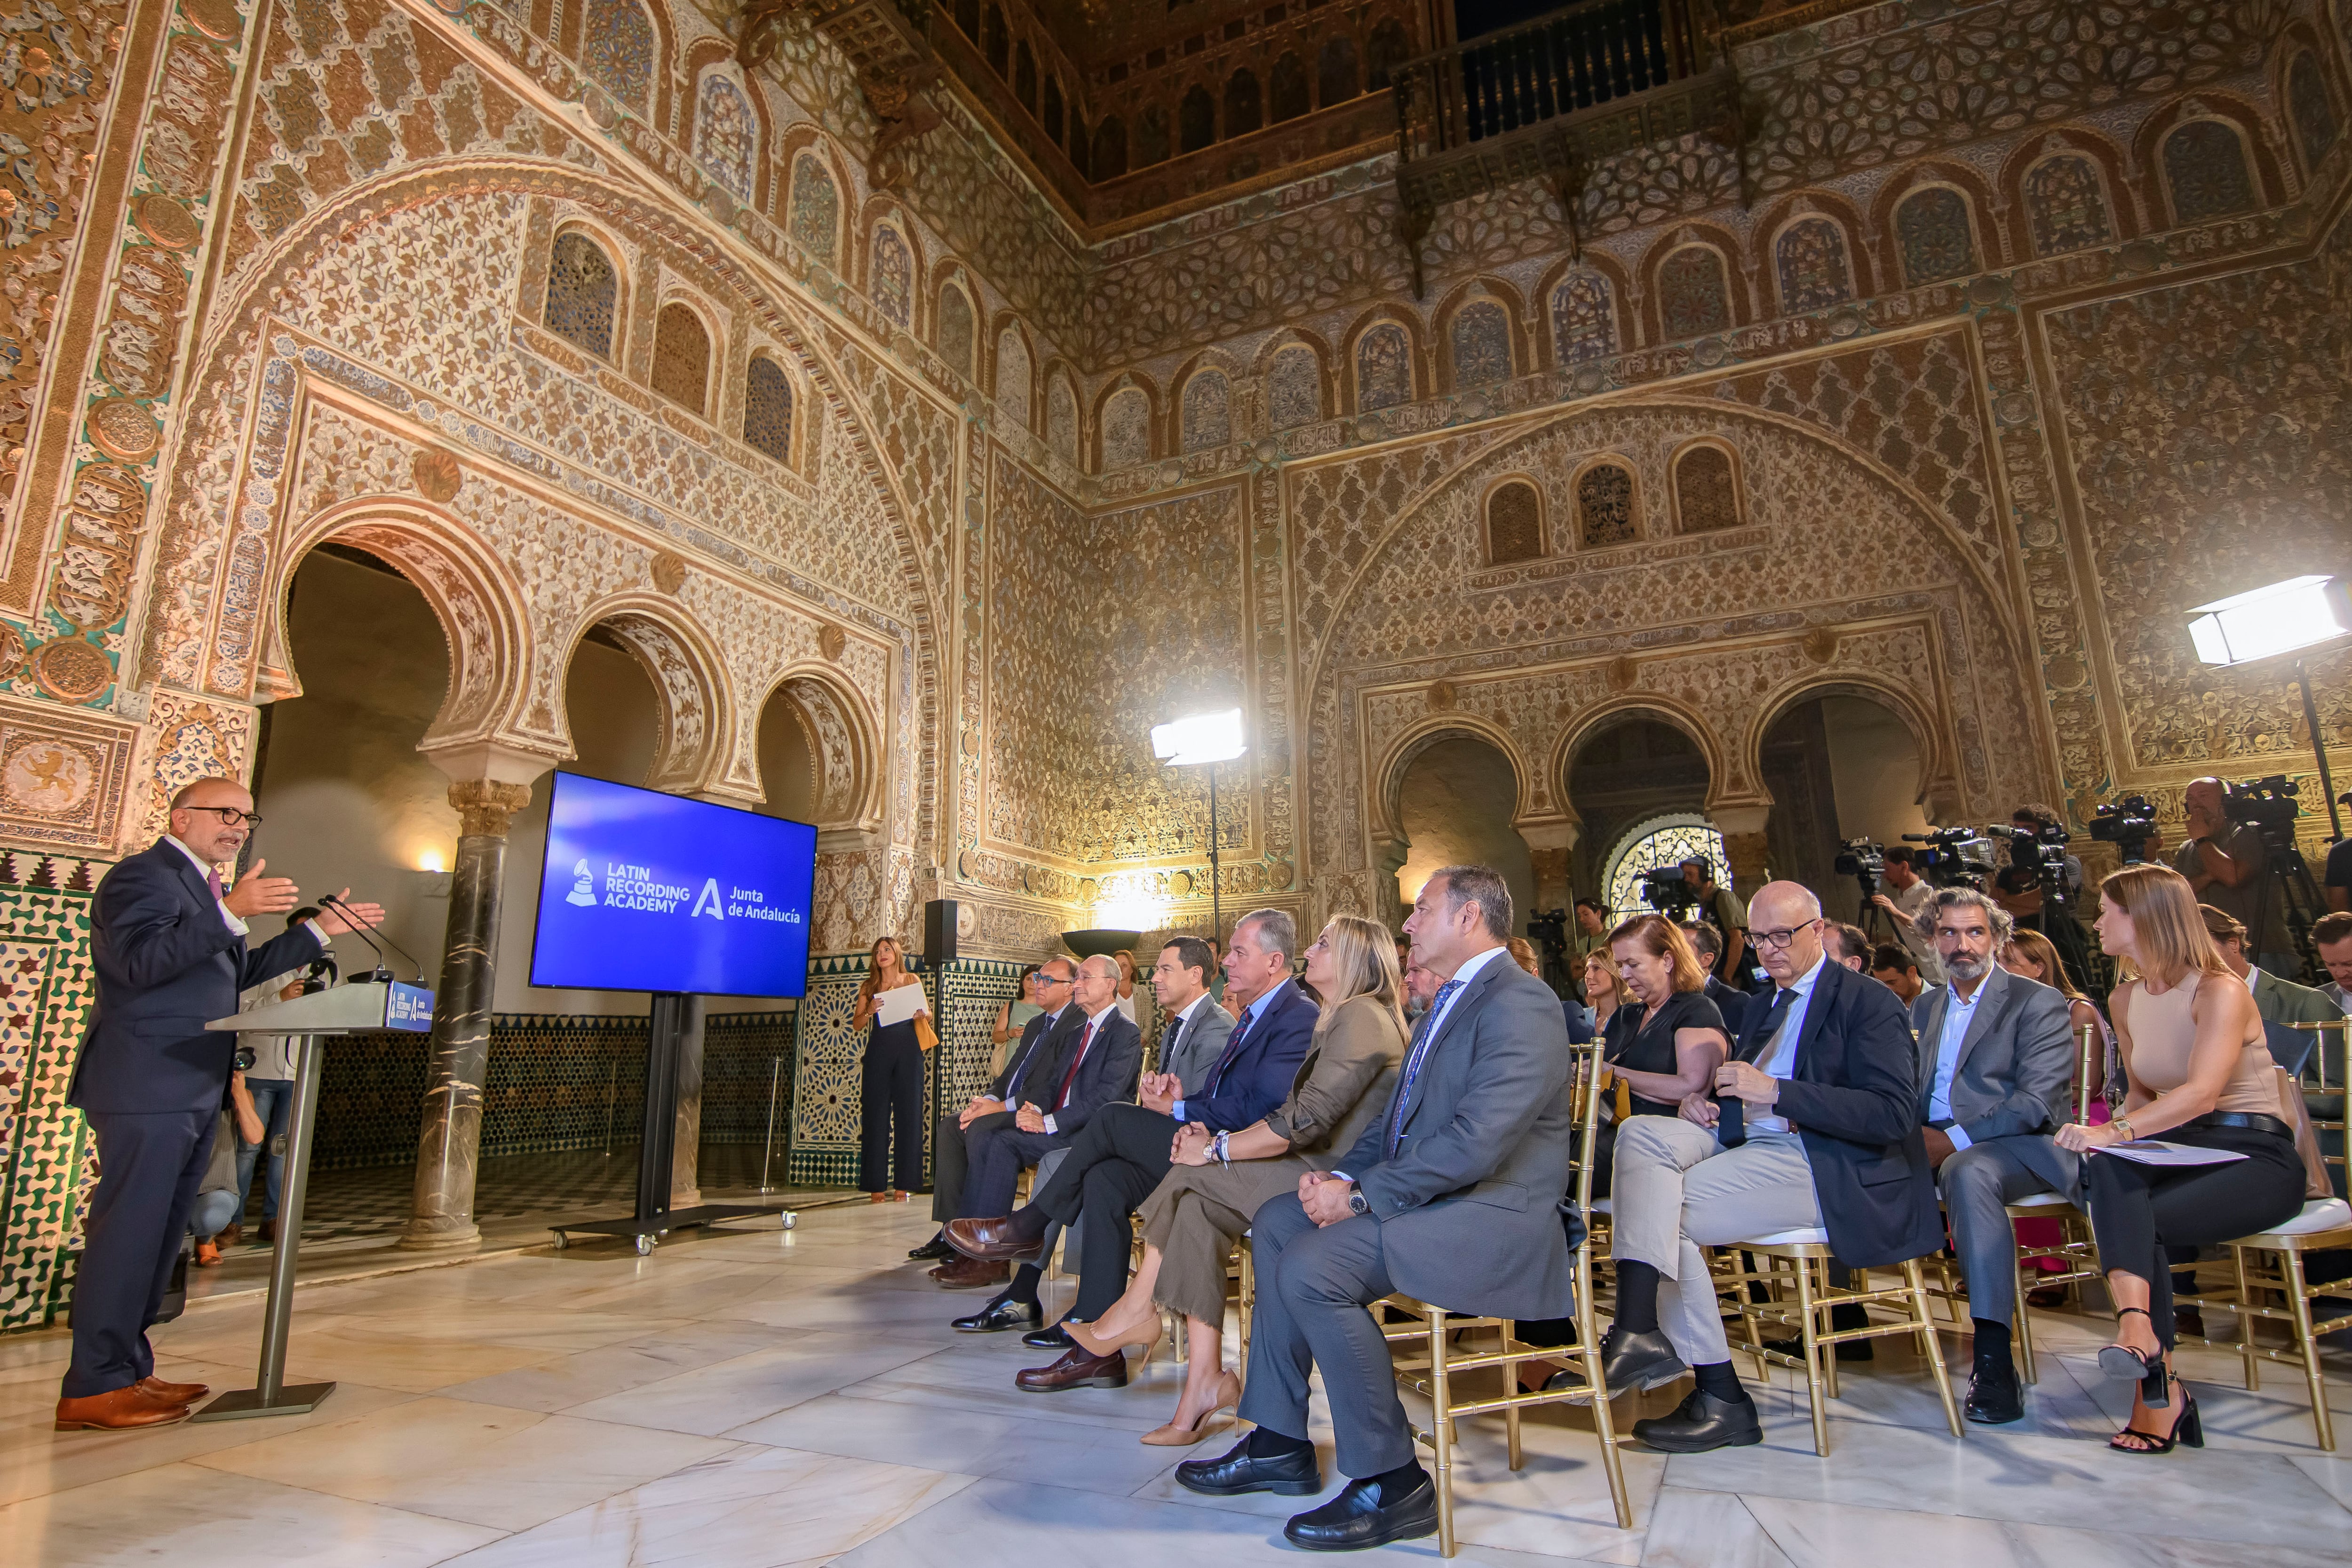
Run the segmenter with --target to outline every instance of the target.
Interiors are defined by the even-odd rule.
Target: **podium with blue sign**
[[[192,1418],[198,1422],[309,1412],[333,1392],[333,1382],[289,1386],[284,1384],[285,1353],[325,1037],[390,1029],[423,1033],[430,1030],[435,994],[422,986],[370,978],[308,993],[206,1024],[210,1031],[295,1036],[295,1086],[289,1109],[284,1175],[256,1388],[227,1392],[211,1401]]]

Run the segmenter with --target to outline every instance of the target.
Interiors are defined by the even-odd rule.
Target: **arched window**
[[[1774,256],[1783,310],[1792,314],[1823,310],[1850,300],[1853,295],[1843,233],[1833,220],[1821,216],[1799,219],[1782,231],[1774,244]]]
[[[696,156],[709,173],[740,201],[751,200],[754,151],[759,140],[754,114],[741,89],[727,78],[714,74],[703,78],[697,107]]]
[[[1150,457],[1150,401],[1143,390],[1130,386],[1115,393],[1106,403],[1102,427],[1103,471],[1116,471],[1148,461]]]
[[[1961,192],[1950,186],[1931,186],[1910,193],[1896,207],[1895,216],[1898,249],[1907,284],[1914,287],[1974,273],[1978,267],[1968,204]]]
[[[1181,449],[1188,452],[1222,447],[1231,440],[1229,384],[1225,374],[1212,369],[1195,373],[1185,384],[1181,405]]]
[[[1516,480],[1498,486],[1486,500],[1486,524],[1489,563],[1496,566],[1539,558],[1545,553],[1540,496],[1531,484]]]
[[[1611,285],[1608,279],[1596,271],[1576,271],[1567,274],[1552,290],[1551,308],[1556,360],[1561,366],[1611,355],[1617,352],[1617,331]]]
[[[2259,203],[2242,137],[2235,127],[2216,119],[2191,120],[2171,131],[2163,142],[2162,154],[2165,180],[2176,223],[2182,226],[2216,219],[2252,209]]]
[[[910,323],[913,284],[911,252],[895,227],[880,224],[874,232],[869,260],[868,293],[873,302],[885,318],[902,329]]]
[[[2306,170],[2315,170],[2339,137],[2339,124],[2322,73],[2312,52],[2306,50],[2297,53],[2289,68],[2287,79],[2289,115]]]
[[[1338,35],[1327,40],[1322,46],[1318,59],[1319,106],[1326,108],[1351,100],[1359,94],[1359,72],[1356,48],[1352,38]]]
[[[950,283],[940,288],[938,304],[936,342],[937,353],[964,378],[973,378],[972,359],[975,342],[974,312],[969,297],[961,287]]]
[[[1575,489],[1579,540],[1586,549],[1633,542],[1639,536],[1633,477],[1630,468],[1613,462],[1602,462],[1587,468],[1577,479]]]
[[[1124,124],[1118,116],[1106,118],[1097,128],[1093,139],[1091,177],[1098,183],[1117,178],[1127,173],[1127,141]]]
[[[1015,98],[1034,117],[1038,108],[1037,74],[1034,55],[1029,44],[1024,38],[1015,47],[1013,85]]]
[[[1412,400],[1413,385],[1410,342],[1402,326],[1387,321],[1369,329],[1358,341],[1355,356],[1358,410],[1368,411],[1405,404]]]
[[[700,318],[688,306],[675,302],[664,306],[656,316],[650,381],[654,389],[697,415],[706,414],[710,352],[709,335]]]
[[[1302,346],[1283,350],[1275,356],[1267,375],[1267,406],[1271,428],[1284,430],[1316,422],[1322,417],[1320,368],[1314,350]]]
[[[1205,88],[1196,83],[1187,90],[1181,103],[1179,118],[1179,153],[1188,153],[1204,149],[1213,143],[1216,138],[1214,104]]]
[[[657,45],[654,26],[636,0],[588,0],[583,34],[582,60],[587,73],[620,101],[642,117],[647,112]]]
[[[1297,53],[1287,51],[1278,58],[1272,69],[1269,80],[1269,106],[1271,121],[1277,123],[1307,114],[1312,107],[1310,88],[1305,66]]]
[[[2030,168],[2021,184],[2035,254],[2042,258],[2112,243],[2115,237],[2104,185],[2096,163],[2086,154],[2070,153],[2046,157]]]
[[[793,399],[791,382],[782,368],[764,354],[753,356],[747,374],[743,437],[748,445],[778,462],[789,465],[792,460]]]
[[[834,267],[838,251],[839,200],[836,184],[819,158],[804,153],[795,160],[792,184],[789,227],[794,242],[828,267]]]
[[[1056,370],[1049,378],[1047,395],[1046,431],[1048,447],[1055,455],[1075,467],[1078,460],[1078,439],[1076,395],[1067,375]]]
[[[1024,429],[1030,427],[1033,366],[1027,346],[1016,329],[1006,327],[998,340],[995,392],[996,402],[1012,422]]]
[[[1065,102],[1058,79],[1049,76],[1045,80],[1042,98],[1041,124],[1049,141],[1058,145],[1064,136]]]
[[[954,0],[953,13],[956,25],[966,37],[977,44],[981,32],[979,0]]]
[[[602,247],[586,235],[575,231],[558,235],[551,250],[547,294],[542,321],[548,330],[588,353],[607,360],[612,359],[619,274]]]
[[[1133,167],[1149,167],[1167,160],[1170,155],[1171,139],[1167,111],[1162,104],[1148,105],[1139,118],[1135,131]]]
[[[1228,79],[1224,90],[1225,135],[1229,138],[1244,135],[1261,128],[1260,86],[1255,73],[1244,68],[1237,70]]]
[[[1514,373],[1509,319],[1502,304],[1485,299],[1464,306],[1455,315],[1451,325],[1450,339],[1454,385],[1461,389],[1508,379]]]
[[[1089,154],[1091,143],[1089,134],[1082,115],[1074,104],[1069,110],[1067,127],[1067,151],[1074,165],[1081,174],[1092,179],[1093,174]]]
[[[1738,527],[1741,515],[1736,474],[1729,454],[1713,444],[1692,446],[1676,458],[1674,468],[1674,493],[1679,531],[1685,533],[1711,531]]]
[[[1627,918],[1648,910],[1641,896],[1641,880],[1649,870],[1675,868],[1684,859],[1700,858],[1708,860],[1717,885],[1727,888],[1733,886],[1721,833],[1700,816],[1677,815],[1644,822],[1626,835],[1609,858],[1602,880],[1613,916]]]
[[[1696,337],[1727,331],[1732,322],[1727,279],[1723,257],[1712,247],[1690,243],[1673,251],[1661,265],[1657,276],[1663,333],[1668,341]]]
[[[1009,74],[1010,39],[1003,11],[998,5],[992,4],[986,7],[982,24],[982,45],[983,54],[990,67],[1002,78]]]
[[[1366,55],[1369,90],[1376,91],[1391,85],[1393,69],[1411,57],[1411,48],[1402,24],[1391,16],[1375,26],[1368,41]]]

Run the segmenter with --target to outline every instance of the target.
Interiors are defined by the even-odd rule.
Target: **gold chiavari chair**
[[[2038,1380],[2032,1318],[2026,1300],[2029,1289],[2058,1286],[2073,1288],[2103,1278],[2087,1216],[2069,1195],[2049,1193],[2030,1195],[2006,1206],[2011,1220],[2049,1218],[2060,1222],[2064,1238],[2056,1246],[2020,1243],[2016,1249],[2016,1294],[2012,1319],[2023,1381],[2030,1385]],[[2091,1105],[2104,1099],[2105,1065],[2103,1037],[2095,1025],[2084,1025],[2077,1033],[2076,1079],[2071,1119],[2079,1123],[2088,1121]],[[2046,1258],[2056,1258],[2065,1265],[2060,1271],[2028,1270],[2028,1265]]]
[[[1618,1526],[1632,1530],[1634,1514],[1623,1475],[1599,1357],[1600,1340],[1592,1286],[1590,1231],[1571,1257],[1576,1299],[1577,1345],[1571,1349],[1533,1347],[1517,1339],[1512,1320],[1462,1315],[1400,1293],[1386,1298],[1374,1308],[1390,1344],[1402,1350],[1396,1369],[1400,1384],[1432,1400],[1430,1428],[1413,1435],[1433,1450],[1433,1478],[1438,1498],[1440,1555],[1452,1558],[1456,1552],[1451,1480],[1458,1417],[1499,1412],[1505,1416],[1508,1466],[1515,1472],[1522,1466],[1521,1411],[1549,1404],[1591,1404]],[[1599,1107],[1599,1045],[1572,1046],[1571,1088],[1579,1132],[1572,1190],[1580,1214],[1590,1212]],[[1517,1378],[1520,1364],[1532,1360],[1566,1360],[1582,1377],[1559,1389],[1523,1390]],[[1471,1392],[1462,1385],[1465,1374],[1498,1368],[1503,1381],[1499,1394]],[[1485,1339],[1491,1334],[1492,1349],[1469,1350],[1453,1343],[1456,1337]]]

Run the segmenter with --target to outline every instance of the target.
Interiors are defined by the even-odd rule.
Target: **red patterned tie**
[[[1054,1109],[1058,1111],[1066,1103],[1073,1083],[1099,1027],[1099,1023],[1090,1023],[1083,1040],[1081,1049],[1075,1058],[1057,1094]]]

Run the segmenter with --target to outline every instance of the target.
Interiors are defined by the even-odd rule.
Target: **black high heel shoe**
[[[2204,1447],[2200,1418],[2193,1399],[2183,1388],[2183,1408],[2169,1434],[2160,1436],[2126,1426],[2111,1439],[2108,1447],[2116,1452],[2156,1455],[2169,1454],[2179,1443],[2199,1450]]]
[[[2097,1359],[2102,1372],[2118,1381],[2137,1381],[2142,1384],[2140,1398],[2150,1406],[2162,1407],[2169,1405],[2168,1375],[2161,1348],[2152,1356],[2117,1342],[2101,1347]],[[2126,1306],[2116,1310],[2118,1321],[2124,1313],[2135,1312],[2148,1318],[2146,1309]]]

